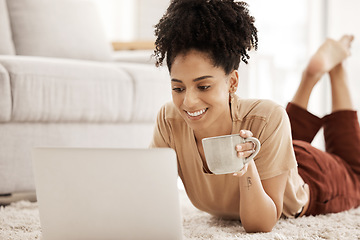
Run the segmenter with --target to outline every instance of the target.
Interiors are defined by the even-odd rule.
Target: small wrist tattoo
[[[248,191],[252,185],[252,182],[251,177],[247,177],[247,185]]]

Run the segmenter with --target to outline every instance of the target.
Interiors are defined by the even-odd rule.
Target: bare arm
[[[242,170],[234,175],[239,176],[240,200],[240,216],[243,226],[247,232],[267,232],[271,231],[281,215],[283,206],[283,200],[288,172],[283,173],[275,177],[261,181],[254,161],[252,159]],[[237,149],[239,156],[247,157],[252,153],[249,144],[243,144],[241,149]],[[249,137],[253,135],[250,131],[241,131],[240,134],[243,137]]]
[[[240,216],[243,226],[247,232],[270,232],[280,217],[282,212],[283,198],[287,176],[287,172],[275,177],[262,181],[261,181],[254,161],[251,161],[245,174],[239,177],[239,184],[241,196],[240,197]]]

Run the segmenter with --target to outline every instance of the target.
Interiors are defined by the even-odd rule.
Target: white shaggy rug
[[[286,239],[339,239],[343,240],[347,239],[352,240],[360,239],[360,208],[336,214],[331,214],[312,217],[304,217],[296,219],[281,219],[270,233],[246,234],[239,221],[231,221],[219,219],[198,210],[192,206],[184,191],[180,191],[180,196],[183,219],[184,239],[217,239],[225,240],[244,239],[275,239],[279,240]],[[6,240],[41,239],[41,230],[39,220],[38,204],[27,201],[19,201],[8,206],[0,208],[0,240]]]

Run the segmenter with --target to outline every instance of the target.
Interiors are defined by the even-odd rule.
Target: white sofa
[[[114,61],[111,46],[105,35],[95,4],[88,0],[0,0],[0,176],[0,195],[22,192],[35,191],[32,169],[31,156],[32,148],[38,146],[106,147],[147,147],[150,142],[157,112],[163,103],[171,99],[168,72],[164,69],[157,69],[155,65]]]

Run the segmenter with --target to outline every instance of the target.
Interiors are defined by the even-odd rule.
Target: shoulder
[[[271,119],[281,118],[287,115],[285,110],[282,106],[271,100],[263,99],[246,99],[236,98],[234,104],[235,109],[234,110],[234,115],[237,120],[244,120],[250,118],[256,118],[261,119],[266,122],[267,122]]]
[[[175,119],[179,117],[179,115],[173,103],[171,102],[167,102],[169,103],[164,104],[160,109],[157,116],[155,130],[154,129],[153,139],[150,145],[152,147],[173,147],[173,134],[172,129],[174,128],[171,123],[171,119]]]
[[[153,140],[153,146],[162,146],[166,145],[171,147],[175,149],[176,142],[182,142],[182,139],[186,138],[190,133],[189,127],[179,113],[173,102],[169,102],[164,104],[159,111],[156,122],[156,125]]]
[[[169,102],[165,104],[164,104],[159,111],[157,118],[157,126],[164,131],[166,131],[170,133],[175,134],[179,131],[183,131],[189,128],[187,124],[183,118],[178,111],[177,107],[172,103],[174,102]]]
[[[160,109],[158,113],[158,119],[156,120],[160,121],[159,120],[167,122],[175,120],[176,121],[182,121],[183,119],[180,115],[173,102],[167,102],[167,103],[163,105]]]

